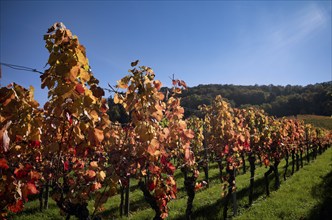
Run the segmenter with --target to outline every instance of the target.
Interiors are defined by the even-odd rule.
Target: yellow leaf
[[[156,148],[159,147],[159,143],[157,139],[153,139],[150,144],[152,146]]]
[[[169,178],[171,185],[176,185],[176,183],[172,176],[169,176]]]
[[[119,96],[117,92],[114,96],[113,100],[115,104],[121,104],[122,102],[119,98]]]
[[[32,86],[30,86],[29,93],[29,98],[30,100],[28,101],[33,101],[34,97],[34,87]]]
[[[82,69],[80,69],[80,76],[79,74],[80,79],[84,82],[86,82],[90,80],[90,74],[86,71]]]
[[[102,181],[105,179],[106,175],[107,174],[103,171],[100,171],[98,174],[98,178],[101,182]]]
[[[84,55],[80,49],[76,49],[76,55],[78,59],[78,63],[79,61],[83,66],[88,64],[88,60],[87,59]]]

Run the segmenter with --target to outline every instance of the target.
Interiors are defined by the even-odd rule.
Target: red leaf
[[[30,164],[25,164],[24,169],[26,170],[24,171],[29,171],[33,169],[33,166]]]
[[[176,169],[176,167],[170,162],[168,162],[167,165],[167,173],[171,175],[173,175]]]
[[[150,183],[149,181],[148,187],[149,191],[153,191],[154,190],[156,186],[154,182],[152,180]]]
[[[68,149],[68,153],[72,154],[72,155],[76,156],[76,152],[77,152],[75,148],[73,147],[69,147]]]
[[[28,173],[22,169],[20,168],[16,168],[14,172],[15,176],[19,179],[25,177]]]
[[[0,168],[3,169],[8,169],[9,167],[7,163],[7,160],[3,158],[1,158],[0,161]]]
[[[40,147],[40,143],[41,145],[40,141],[36,140],[38,141],[30,141],[30,145],[33,147],[37,147],[35,148]]]
[[[161,157],[161,163],[164,165],[166,165],[168,161],[166,157],[163,155]]]
[[[224,154],[228,154],[229,152],[229,147],[230,146],[226,145],[223,152]]]
[[[81,85],[83,84],[78,83],[75,88],[76,91],[80,94],[84,93],[85,90],[83,86]]]
[[[64,164],[64,170],[67,171],[69,170],[69,161],[66,161]]]
[[[21,200],[17,200],[15,204],[9,205],[7,207],[8,210],[14,213],[15,213],[19,212],[23,210],[23,201]]]

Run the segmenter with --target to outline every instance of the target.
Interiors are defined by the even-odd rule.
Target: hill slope
[[[199,105],[206,104],[210,104],[213,99],[218,95],[220,95],[231,103],[233,107],[237,107],[256,106],[264,109],[268,113],[277,117],[304,114],[332,116],[332,81],[329,82],[319,83],[314,85],[300,86],[293,86],[289,85],[285,86],[265,85],[244,86],[234,85],[222,85],[218,84],[200,85],[188,88],[189,89],[183,92],[181,104],[185,107],[186,112],[185,116],[187,117],[195,113],[195,111]]]

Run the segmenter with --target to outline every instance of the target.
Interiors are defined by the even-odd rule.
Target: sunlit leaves
[[[139,168],[138,177],[139,179],[149,173],[149,179],[146,186],[149,191],[152,191],[157,203],[160,204],[160,209],[164,216],[167,216],[168,209],[167,204],[170,199],[176,197],[176,188],[174,179],[170,176],[168,180],[164,180],[164,175],[173,175],[175,168],[169,161],[172,156],[181,154],[184,155],[184,151],[183,146],[189,146],[190,139],[194,137],[191,130],[187,129],[186,123],[182,120],[183,116],[184,110],[180,105],[180,99],[175,97],[175,95],[181,93],[180,87],[173,91],[174,95],[166,101],[165,96],[160,90],[163,84],[158,80],[155,80],[155,74],[151,68],[144,66],[136,67],[139,61],[136,61],[131,64],[134,69],[128,70],[131,74],[118,81],[117,88],[125,90],[124,94],[116,93],[113,99],[116,104],[122,104],[129,115],[130,114],[132,130],[127,131],[126,135],[132,135],[136,136],[135,141],[132,142],[133,146],[130,156],[135,155],[139,157],[139,167],[138,167],[133,163],[134,170]],[[191,164],[194,160],[192,154],[188,158],[188,163],[181,159],[183,163]],[[147,168],[142,165],[149,164]],[[140,155],[146,155],[146,157],[140,157]]]
[[[105,146],[107,145],[110,131],[110,121],[106,113],[108,108],[106,103],[102,96],[104,96],[104,91],[98,85],[98,80],[93,77],[86,54],[86,49],[71,32],[62,25],[58,23],[49,29],[49,33],[45,36],[46,46],[50,53],[50,57],[48,61],[49,67],[41,77],[42,81],[42,87],[47,87],[49,90],[49,101],[45,104],[46,115],[43,128],[44,134],[42,138],[46,164],[45,168],[53,171],[52,180],[56,182],[58,187],[65,187],[64,181],[71,185],[71,191],[65,192],[63,196],[64,200],[60,200],[58,194],[64,191],[56,188],[53,198],[57,201],[60,208],[66,203],[74,204],[80,202],[84,203],[89,199],[92,194],[97,192],[102,186],[102,182],[107,179],[106,171],[104,165],[106,159]],[[98,160],[92,159],[98,155]],[[98,203],[97,206],[103,205]]]
[[[119,182],[125,187],[128,183],[128,178],[135,177],[140,181],[146,180],[144,187],[150,192],[161,212],[161,217],[165,219],[168,215],[167,204],[171,199],[175,199],[177,191],[174,173],[177,167],[169,161],[176,159],[182,170],[196,178],[198,174],[198,161],[203,161],[203,139],[208,150],[213,152],[217,159],[226,163],[226,170],[235,170],[241,163],[239,154],[250,153],[260,154],[266,167],[282,158],[285,152],[292,150],[303,150],[303,146],[309,143],[329,142],[332,134],[295,120],[271,118],[262,111],[253,108],[243,109],[232,108],[221,96],[217,96],[210,106],[200,106],[205,115],[203,119],[195,118],[184,120],[184,112],[179,95],[187,86],[183,80],[172,79],[173,88],[165,93],[161,91],[162,83],[155,79],[155,74],[150,67],[138,66],[139,60],[132,62],[129,74],[118,81],[113,99],[115,104],[121,104],[130,118],[128,123],[111,123],[107,114],[108,106],[103,89],[98,86],[99,81],[92,74],[84,47],[62,23],[55,23],[44,37],[50,55],[47,61],[48,68],[41,77],[41,88],[48,88],[48,100],[42,109],[38,109],[38,103],[33,99],[34,91],[33,86],[28,90],[14,83],[0,89],[0,167],[1,173],[0,198],[5,206],[0,208],[15,212],[21,211],[29,195],[38,193],[38,187],[50,180],[53,184],[52,197],[60,208],[70,213],[76,211],[66,209],[79,204],[87,204],[88,200],[93,197],[95,201],[94,207],[99,210],[109,197],[118,192],[116,187]],[[198,182],[194,188],[199,189],[204,185]],[[222,187],[225,192],[229,186],[224,182]],[[236,190],[234,182],[231,189]]]

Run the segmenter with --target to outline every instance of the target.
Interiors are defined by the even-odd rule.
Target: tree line
[[[198,106],[204,104],[209,105],[217,95],[221,95],[226,100],[234,107],[239,108],[243,108],[253,106],[262,109],[270,115],[278,117],[302,114],[311,114],[328,116],[332,116],[332,81],[303,86],[295,85],[288,85],[284,86],[278,85],[259,85],[247,86],[227,84],[215,84],[201,85],[190,87],[181,94],[182,99],[181,100],[182,105],[185,109],[185,117],[188,117],[192,115],[200,116],[197,110]],[[167,88],[162,88],[162,91],[166,92]]]

